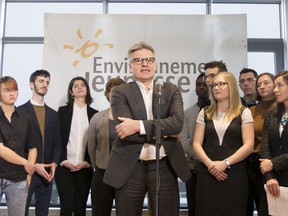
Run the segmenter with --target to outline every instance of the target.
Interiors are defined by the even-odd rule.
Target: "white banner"
[[[73,77],[82,76],[86,78],[90,86],[92,95],[94,99],[93,107],[99,110],[106,109],[109,105],[104,95],[105,85],[109,79],[118,76],[127,81],[131,81],[132,77],[128,67],[127,50],[136,43],[143,41],[152,45],[156,51],[157,65],[157,76],[176,84],[180,89],[183,96],[185,109],[196,102],[195,87],[195,80],[199,73],[204,72],[204,63],[215,60],[222,60],[226,63],[228,70],[235,74],[237,79],[241,69],[247,66],[247,27],[245,15],[101,15],[79,14],[45,14],[44,51],[43,68],[51,72],[51,83],[45,101],[56,110],[66,102],[68,84]]]

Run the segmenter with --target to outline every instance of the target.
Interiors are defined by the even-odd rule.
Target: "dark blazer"
[[[57,164],[59,163],[60,154],[61,150],[61,140],[59,126],[59,121],[58,117],[57,112],[45,104],[45,128],[44,141],[44,145],[40,128],[35,111],[34,110],[33,106],[29,99],[29,101],[19,107],[19,109],[23,109],[27,111],[33,119],[33,123],[37,131],[35,135],[37,139],[37,158],[36,162],[48,164],[54,162]]]
[[[145,136],[137,133],[122,140],[117,137],[111,151],[110,157],[103,181],[107,184],[117,188],[122,187],[126,182],[130,176],[139,158],[140,153],[144,143],[155,143],[157,104],[157,96],[156,87],[153,88],[153,110],[154,120],[147,120],[147,118],[145,106],[141,92],[136,82],[129,83],[114,87],[112,93],[111,106],[114,119],[118,117],[125,117],[137,120],[143,120],[144,125],[146,132]],[[165,83],[162,89],[160,119],[162,137],[180,133],[182,129],[184,116],[182,95],[177,87],[170,83]],[[165,152],[168,156],[170,163],[176,174],[185,182],[190,176],[190,172],[181,143],[176,138],[162,138],[161,144],[164,148]]]
[[[271,111],[267,112],[265,119],[262,133],[261,148],[260,155],[261,153],[261,158],[266,159],[271,159],[274,169],[264,175],[266,179],[266,181],[275,177],[278,181],[280,186],[288,186],[288,139],[281,143],[281,139],[279,131],[280,121]]]
[[[60,130],[62,141],[62,147],[60,159],[60,163],[65,160],[67,160],[67,146],[69,138],[71,126],[72,119],[73,113],[73,103],[72,105],[68,105],[59,107],[58,114],[60,122]],[[98,111],[94,109],[87,105],[87,113],[89,121],[93,116],[94,114],[98,112]],[[85,161],[89,163],[90,163],[90,159],[89,158],[87,148],[86,150],[85,157]]]

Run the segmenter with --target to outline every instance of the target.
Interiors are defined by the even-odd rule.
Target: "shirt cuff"
[[[68,160],[65,160],[61,162],[60,165],[61,166],[63,166],[66,162],[67,164]]]
[[[86,161],[84,161],[85,164],[87,168],[90,168],[92,166]]]
[[[141,119],[140,122],[140,135],[145,135],[146,133],[146,132],[143,121]]]

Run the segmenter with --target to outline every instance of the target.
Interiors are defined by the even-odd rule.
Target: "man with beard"
[[[35,216],[47,216],[49,211],[50,202],[52,191],[52,181],[54,177],[56,167],[60,158],[61,146],[61,142],[58,117],[57,112],[44,103],[44,97],[48,91],[48,89],[50,82],[50,73],[45,70],[36,70],[30,77],[30,87],[32,91],[32,98],[26,103],[19,107],[21,109],[25,109],[31,115],[34,124],[37,131],[36,135],[37,141],[37,159],[34,167],[36,172],[33,176],[27,200],[25,216],[29,215],[29,208],[32,196],[35,191]]]

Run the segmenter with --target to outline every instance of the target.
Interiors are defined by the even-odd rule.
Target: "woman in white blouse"
[[[69,83],[67,97],[68,98],[67,105],[60,107],[58,111],[60,123],[60,127],[62,142],[62,148],[60,160],[60,166],[57,167],[55,175],[55,179],[60,201],[60,216],[86,216],[86,205],[89,193],[93,172],[87,150],[87,133],[89,125],[89,122],[92,117],[97,111],[89,106],[92,102],[89,86],[86,80],[82,77],[75,77]]]

